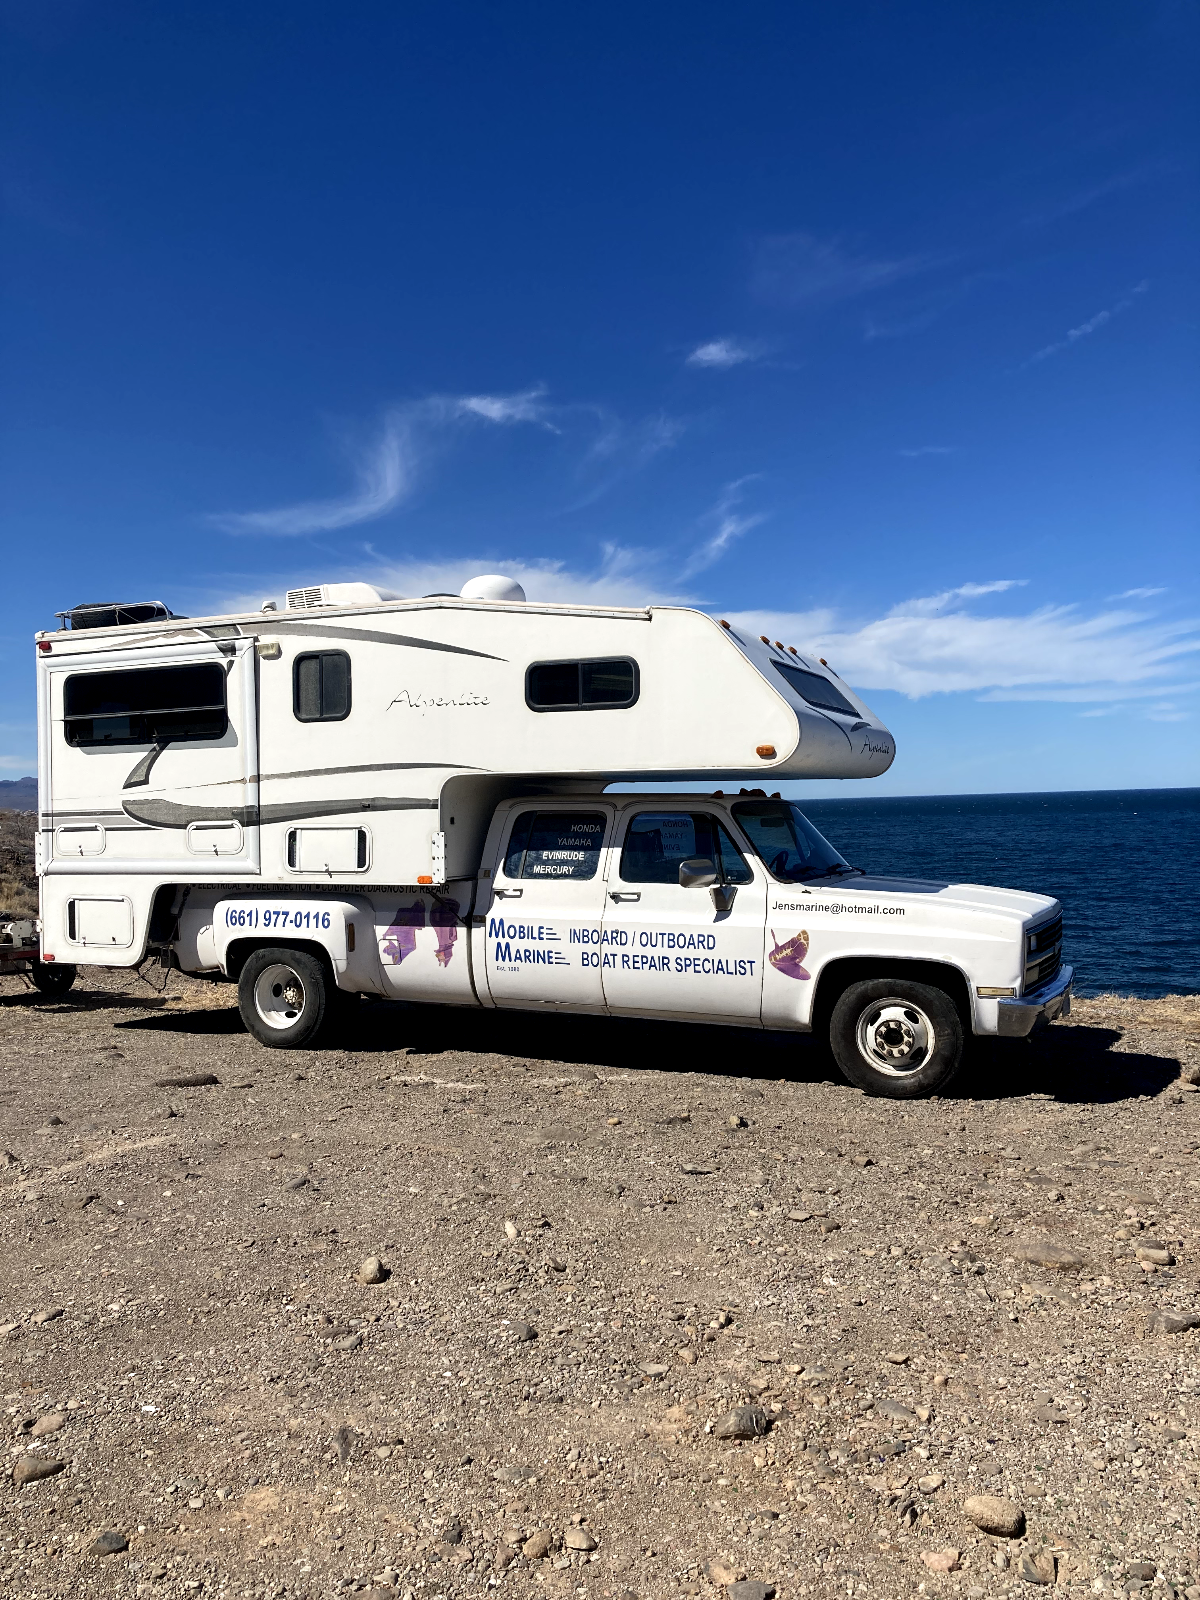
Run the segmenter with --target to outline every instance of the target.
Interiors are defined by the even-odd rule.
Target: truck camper
[[[810,778],[868,778],[887,771],[896,749],[889,730],[825,661],[696,610],[530,603],[512,580],[490,574],[454,594],[405,599],[357,582],[288,591],[285,609],[199,619],[175,617],[161,602],[80,606],[38,639],[41,962],[136,967],[153,957],[187,972],[237,980],[245,1026],[268,1047],[305,1044],[345,993],[427,1003],[668,1018],[828,1036],[844,1076],[869,1092],[903,1098],[937,1091],[958,1068],[967,1034],[1021,1035],[1070,1009],[1071,969],[1061,964],[1061,912],[1056,900],[1017,891],[871,876],[844,860],[776,786]],[[693,792],[613,792],[632,784],[693,785]]]

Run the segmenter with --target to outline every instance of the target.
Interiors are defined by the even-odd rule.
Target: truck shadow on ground
[[[587,1067],[603,1074],[640,1072],[697,1073],[749,1082],[835,1083],[856,1094],[842,1077],[825,1042],[811,1035],[793,1035],[667,1021],[474,1010],[382,1002],[346,1006],[327,1022],[314,1045],[318,1051],[388,1056],[406,1048],[419,1060],[457,1052],[506,1057],[553,1072]],[[1159,1094],[1180,1079],[1180,1062],[1173,1056],[1119,1051],[1121,1032],[1112,1028],[1060,1023],[1026,1040],[975,1039],[968,1042],[967,1058],[945,1097],[956,1102],[1009,1100],[1033,1094],[1048,1095],[1063,1103],[1109,1103]],[[239,1013],[234,1006],[129,1017],[116,1025],[122,1029],[225,1036],[244,1032]]]

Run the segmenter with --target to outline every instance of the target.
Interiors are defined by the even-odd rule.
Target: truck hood
[[[843,890],[908,895],[936,899],[940,905],[1008,916],[1021,923],[1036,921],[1062,910],[1055,898],[1028,892],[988,886],[879,876],[867,876],[842,882],[837,886]]]

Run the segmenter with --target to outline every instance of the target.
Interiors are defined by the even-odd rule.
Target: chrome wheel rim
[[[298,1021],[303,1012],[307,998],[303,981],[299,973],[289,965],[278,963],[265,968],[256,980],[254,988],[254,1002],[257,1015],[266,1026],[279,1030],[290,1028]]]
[[[908,1001],[895,998],[889,998],[871,1003],[859,1016],[856,1033],[860,1055],[876,1071],[895,1077],[906,1077],[926,1066],[935,1051],[936,1039],[933,1022],[922,1009]]]

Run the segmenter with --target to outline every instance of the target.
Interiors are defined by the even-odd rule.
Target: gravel
[[[264,1051],[242,1033],[231,985],[85,971],[67,1000],[44,1001],[17,979],[0,979],[0,1047],[8,1064],[0,1120],[0,1355],[12,1476],[0,1486],[0,1592],[17,1596],[324,1600],[515,1595],[808,1600],[1035,1594],[1200,1598],[1199,1096],[1180,1087],[1200,1051],[1200,1001],[1089,1001],[1035,1040],[980,1046],[946,1097],[908,1104],[869,1100],[841,1083],[818,1044],[719,1029],[362,1004],[312,1050]],[[100,1560],[88,1554],[100,1537],[127,1542]],[[157,1090],[163,1077],[217,1081]]]

